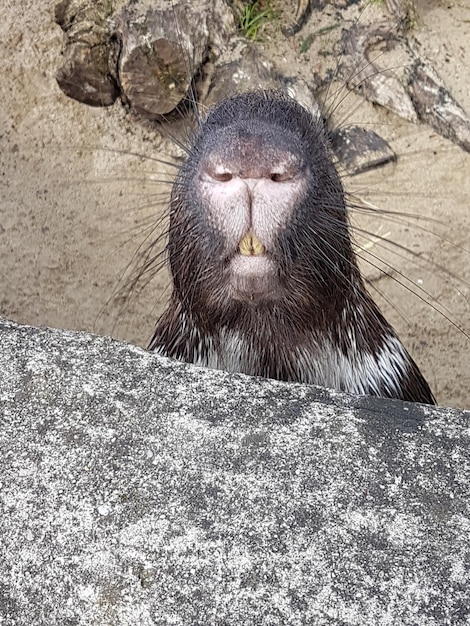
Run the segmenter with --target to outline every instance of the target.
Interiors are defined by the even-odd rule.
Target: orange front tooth
[[[246,256],[259,256],[264,254],[265,250],[264,246],[257,236],[250,230],[242,239],[239,244],[239,251],[241,255]]]

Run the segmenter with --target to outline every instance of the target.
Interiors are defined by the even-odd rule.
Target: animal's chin
[[[254,256],[245,256],[237,253],[230,262],[230,284],[232,297],[237,300],[245,302],[254,303],[267,300],[274,300],[279,298],[281,290],[277,271],[274,262],[265,254]]]

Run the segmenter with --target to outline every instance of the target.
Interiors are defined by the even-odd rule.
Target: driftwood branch
[[[432,66],[425,62],[416,55],[408,75],[408,91],[420,119],[434,128],[438,133],[460,145],[465,151],[470,151],[470,118],[445,87],[444,83]]]
[[[391,70],[382,70],[374,61],[370,52],[378,44],[389,46],[398,43],[398,32],[396,28],[388,23],[363,26],[355,26],[344,32],[342,40],[343,45],[342,49],[343,54],[340,72],[343,79],[350,88],[356,90],[367,99],[388,109],[400,116],[412,122],[416,122],[418,118],[412,102],[404,87]]]
[[[470,151],[470,118],[448,91],[443,81],[428,61],[420,56],[412,37],[405,38],[396,26],[392,28],[387,23],[362,26],[354,26],[343,34],[343,59],[340,69],[343,78],[349,87],[359,92],[367,99],[388,109],[411,122],[421,121],[430,125],[441,135],[453,141],[466,150]],[[374,61],[372,52],[378,44],[399,48],[401,55],[407,61],[390,70],[383,70]]]

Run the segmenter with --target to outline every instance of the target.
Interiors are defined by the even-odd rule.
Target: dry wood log
[[[280,88],[288,91],[315,113],[317,109],[313,96],[301,81],[280,76],[268,62],[234,35],[236,30],[232,12],[223,0],[120,0],[124,8],[117,17],[113,15],[113,3],[106,0],[63,0],[56,6],[56,19],[66,34],[65,62],[57,76],[58,83],[68,95],[88,104],[97,105],[111,105],[119,95],[135,112],[149,119],[157,119],[173,110],[186,98],[191,88],[203,95],[202,105],[210,105],[233,93],[258,88]],[[449,93],[431,65],[419,55],[412,39],[403,35],[403,11],[409,18],[413,5],[412,0],[387,0],[388,9],[399,19],[394,25],[389,22],[367,25],[356,24],[344,32],[342,38],[343,54],[339,72],[346,84],[374,102],[413,122],[419,119],[429,124],[441,134],[470,151],[470,119]],[[395,46],[404,59],[393,71],[380,69],[370,57],[378,45],[386,49]],[[194,87],[193,79],[204,63],[205,84]],[[299,0],[299,6],[305,12],[308,2]],[[208,67],[213,73],[208,81]]]
[[[129,3],[119,16],[116,23],[116,30],[121,43],[118,65],[118,78],[123,97],[133,110],[148,119],[157,119],[173,110],[186,98],[194,76],[208,54],[221,47],[235,30],[233,15],[222,0],[200,0],[190,3],[181,1],[153,3],[150,9],[146,2]]]
[[[64,0],[56,6],[55,15],[56,21],[65,33],[64,61],[56,76],[59,85],[66,95],[86,104],[94,106],[107,106],[112,104],[119,95],[119,90],[110,70],[109,63],[110,48],[108,20],[110,13],[111,6],[109,1],[75,0]]]

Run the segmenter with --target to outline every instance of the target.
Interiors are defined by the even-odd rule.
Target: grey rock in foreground
[[[286,624],[437,625],[470,623],[469,537],[470,527],[470,413],[382,400],[355,398],[311,387],[259,380],[174,363],[113,340],[76,333],[23,327],[5,321],[0,324],[1,417],[0,446],[0,625],[43,625]]]

